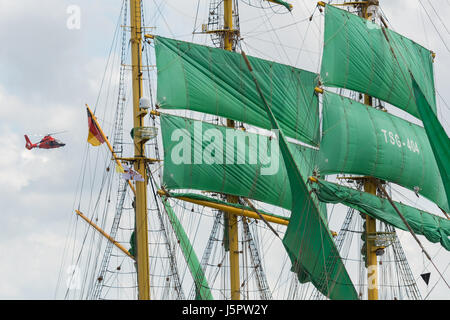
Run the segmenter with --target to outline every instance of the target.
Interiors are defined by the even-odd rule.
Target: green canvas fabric
[[[273,130],[277,130],[281,154],[286,168],[292,195],[292,204],[290,221],[283,240],[283,244],[292,263],[292,271],[296,272],[300,282],[311,281],[318,291],[330,299],[355,300],[359,298],[336,247],[330,231],[317,206],[310,194],[310,190],[306,184],[302,170],[294,156],[292,145],[289,144],[260,87],[257,78],[253,76],[254,83],[260,97],[260,102],[264,107]]]
[[[318,168],[322,174],[331,174],[342,173],[368,175],[395,183],[414,191],[415,187],[419,188],[418,193],[434,202],[443,209],[448,211],[448,201],[444,189],[438,167],[424,128],[395,116],[330,92],[324,92],[323,99],[323,128]]]
[[[276,3],[283,6],[290,11],[292,10],[292,6],[288,3],[284,1],[280,0],[266,0],[268,1]]]
[[[419,87],[416,81],[412,78],[416,103],[422,119],[426,133],[439,169],[447,199],[447,203],[450,203],[450,140],[441,124],[426,99]]]
[[[134,257],[136,256],[136,246],[135,233],[135,229],[131,234],[129,243],[130,245],[130,249],[128,250],[130,254]]]
[[[186,118],[161,113],[161,127],[164,152],[164,160],[163,183],[168,190],[184,189],[203,190],[228,194],[245,197],[284,208],[290,210],[292,201],[290,187],[284,163],[278,149],[274,150],[275,154],[271,156],[270,141],[266,136]],[[291,143],[292,151],[305,177],[311,176],[317,160],[317,150]],[[221,163],[206,163],[205,152],[215,149],[226,150],[227,145],[232,147],[233,163],[227,164],[226,151],[222,153]],[[178,147],[185,138],[181,136],[180,129],[184,130],[186,140],[191,147],[188,163],[182,163],[174,158],[182,152]],[[206,132],[212,129],[220,130],[223,139],[220,143],[211,138],[205,139]],[[263,168],[270,168],[270,159],[278,164],[271,174],[263,174]],[[227,131],[237,135],[233,144],[227,144]],[[258,143],[250,143],[253,141],[265,141],[262,145],[268,147],[263,153]],[[237,141],[244,138],[245,146],[241,148]],[[326,209],[323,205],[320,210],[326,220]],[[203,159],[196,161],[195,156],[201,154]],[[250,161],[250,155],[255,156],[256,161]]]
[[[192,245],[189,239],[171,206],[167,199],[163,198],[163,201],[162,201],[169,219],[180,245],[182,251],[188,266],[190,272],[194,280],[196,288],[196,299],[201,300],[214,300],[208,283],[200,263]]]
[[[322,180],[318,180],[316,193],[320,201],[328,203],[340,203],[364,213],[376,219],[384,222],[402,230],[408,231],[408,229],[389,201],[371,194]],[[437,216],[410,206],[395,201],[396,206],[411,227],[415,234],[424,235],[430,242],[439,243],[446,249],[450,251],[450,220],[443,218]]]
[[[155,45],[157,72],[157,104],[164,109],[187,109],[223,117],[267,129],[271,128],[251,79],[246,71],[246,65],[241,55],[237,53],[186,42],[170,39],[157,36],[155,40]],[[318,82],[318,74],[270,61],[249,57],[275,115],[288,136],[306,143],[317,146],[319,139],[319,109],[318,98],[313,92]]]
[[[385,101],[406,111],[416,117],[420,117],[415,101],[411,81],[410,70],[418,82],[419,86],[430,103],[432,110],[436,110],[432,52],[391,30],[387,29],[344,10],[336,8],[331,5],[326,5],[325,14],[324,46],[321,71],[321,78],[323,85],[344,88],[361,92]]]

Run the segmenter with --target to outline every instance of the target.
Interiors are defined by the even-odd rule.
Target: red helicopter
[[[50,149],[57,148],[65,146],[65,144],[51,136],[51,134],[48,134],[41,139],[40,142],[34,144],[32,143],[27,135],[24,135],[26,141],[26,145],[25,145],[28,150],[35,148]]]

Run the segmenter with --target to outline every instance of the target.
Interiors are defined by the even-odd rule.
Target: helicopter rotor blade
[[[46,134],[48,135],[54,135],[64,133],[69,131],[65,130],[63,131],[62,131],[51,133]]]
[[[51,133],[43,134],[28,134],[29,137],[42,137],[50,135],[54,135],[64,133],[69,131],[67,130],[63,130],[65,131],[60,131]]]

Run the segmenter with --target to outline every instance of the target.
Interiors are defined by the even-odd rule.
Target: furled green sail
[[[328,203],[340,203],[360,211],[374,218],[401,229],[407,231],[408,229],[389,201],[371,194],[322,180],[318,179],[316,193],[320,201]],[[405,218],[413,230],[415,234],[423,235],[431,242],[435,243],[440,242],[443,247],[450,251],[450,220],[443,218],[401,203],[395,202],[396,206]]]
[[[287,172],[292,195],[292,205],[290,221],[284,237],[283,242],[292,263],[292,269],[297,275],[300,282],[311,281],[318,291],[331,299],[358,299],[357,293],[346,270],[327,225],[314,201],[310,194],[310,190],[306,184],[300,167],[293,154],[293,148],[288,143],[267,101],[256,77],[253,76],[254,83],[271,124],[273,130],[277,130],[281,153]],[[250,64],[247,60],[249,73],[253,75]]]
[[[424,126],[426,132],[441,175],[442,180],[447,198],[448,203],[450,203],[450,140],[441,124],[426,99],[419,87],[414,79],[412,79],[414,92],[416,101]]]
[[[443,209],[448,211],[448,202],[434,156],[424,129],[403,119],[330,92],[324,92],[323,99],[323,129],[320,150],[319,169],[322,174],[346,173],[367,175],[393,182],[419,193],[436,203]]]
[[[178,193],[170,192],[170,197],[175,198],[188,198],[194,200],[204,201],[211,202],[218,204],[229,206],[241,209],[250,211],[254,211],[251,207],[239,204],[240,203],[232,203],[214,198],[206,196],[200,194],[190,193]],[[289,218],[287,217],[266,212],[262,210],[258,210],[259,213],[269,216],[285,220],[289,220]]]
[[[415,102],[409,70],[413,74],[425,96],[430,103],[432,110],[436,110],[432,55],[430,51],[395,32],[380,26],[351,13],[334,7],[326,4],[325,13],[325,23],[324,46],[322,61],[321,78],[324,85],[355,90],[383,100],[396,106],[419,118],[419,113]]]
[[[200,300],[214,300],[208,283],[197,256],[192,246],[190,241],[176,215],[167,199],[163,198],[163,203],[172,226],[180,245],[180,247],[186,260],[189,270],[193,278],[196,287],[197,297]]]
[[[167,189],[188,189],[203,190],[241,196],[278,206],[287,209],[291,208],[291,193],[287,174],[276,141],[266,136],[204,122],[166,114],[161,114],[161,127],[164,152],[164,163],[163,182]],[[294,156],[305,177],[312,174],[317,157],[317,151],[313,149],[291,143]],[[215,140],[216,135],[219,139]]]
[[[246,71],[245,63],[240,54],[219,49],[157,36],[155,40],[156,62],[158,72],[157,87],[157,103],[161,108],[172,109],[187,109],[224,117],[267,129],[271,128],[251,79]],[[256,73],[275,115],[288,136],[312,145],[317,145],[319,138],[319,111],[318,98],[314,93],[314,89],[318,82],[317,74],[274,62],[250,57]]]
[[[292,10],[292,5],[291,5],[288,3],[284,1],[280,0],[266,0],[266,1],[275,3],[283,6],[290,11]]]

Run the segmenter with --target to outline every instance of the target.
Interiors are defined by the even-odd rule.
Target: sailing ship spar
[[[383,274],[380,270],[383,255],[391,250],[399,266],[404,296],[398,290],[392,298],[421,298],[394,228],[410,231],[427,256],[431,259],[416,235],[420,235],[450,251],[450,221],[446,218],[391,200],[390,183],[397,184],[431,200],[445,213],[449,211],[450,187],[450,142],[437,117],[433,67],[435,53],[391,30],[378,10],[378,1],[362,1],[332,5],[319,1],[317,7],[324,15],[324,41],[321,70],[317,73],[246,55],[240,47],[238,0],[211,1],[209,24],[203,26],[202,34],[211,34],[215,48],[147,33],[143,26],[142,3],[138,0],[129,0],[134,157],[122,157],[124,88],[120,87],[112,146],[90,108],[88,112],[101,140],[105,140],[118,172],[123,172],[124,163],[133,164],[131,169],[140,179],[125,181],[120,177],[114,218],[105,218],[101,227],[111,226],[109,235],[83,214],[84,208],[80,205],[76,212],[107,239],[94,252],[103,259],[84,276],[95,283],[84,290],[87,298],[108,298],[109,289],[127,285],[133,293],[126,298],[153,299],[185,299],[185,288],[191,288],[190,299],[249,299],[258,294],[261,299],[276,299],[264,270],[267,265],[257,238],[270,236],[285,252],[286,260],[280,270],[291,277],[290,298],[299,298],[300,286],[309,286],[313,298],[346,299],[379,299]],[[356,211],[362,216],[359,249],[367,285],[356,284],[347,257],[350,233],[358,216]],[[154,103],[146,99],[143,82],[148,66],[142,53],[150,45],[154,46],[157,74],[157,91]],[[350,208],[339,234],[331,230],[327,205],[340,203]],[[395,106],[422,121],[423,127],[386,112],[387,105]],[[211,218],[209,239],[205,226],[193,234],[183,222]],[[111,280],[111,258],[118,260],[116,271],[131,276],[125,280]],[[192,237],[202,232],[204,255],[199,259],[198,245]],[[118,242],[119,231],[132,233],[130,244]],[[225,269],[227,274],[223,279],[226,289],[217,289],[218,272]],[[132,202],[126,228],[123,215],[127,196]],[[294,7],[284,1],[270,0],[271,4],[289,11]],[[186,110],[201,113],[203,121],[172,110]],[[126,54],[122,48],[121,84],[124,80]],[[190,275],[190,281],[178,271],[181,263]],[[212,263],[214,250],[222,250],[218,262]],[[250,293],[249,282],[254,283],[258,293]],[[167,276],[154,276],[154,270],[165,271]],[[125,18],[128,2],[124,0],[123,13]],[[124,272],[124,260],[131,266]],[[333,180],[335,174],[345,174]],[[148,222],[153,218],[158,226]],[[167,254],[161,256],[162,246]],[[161,136],[155,137],[158,128]]]

